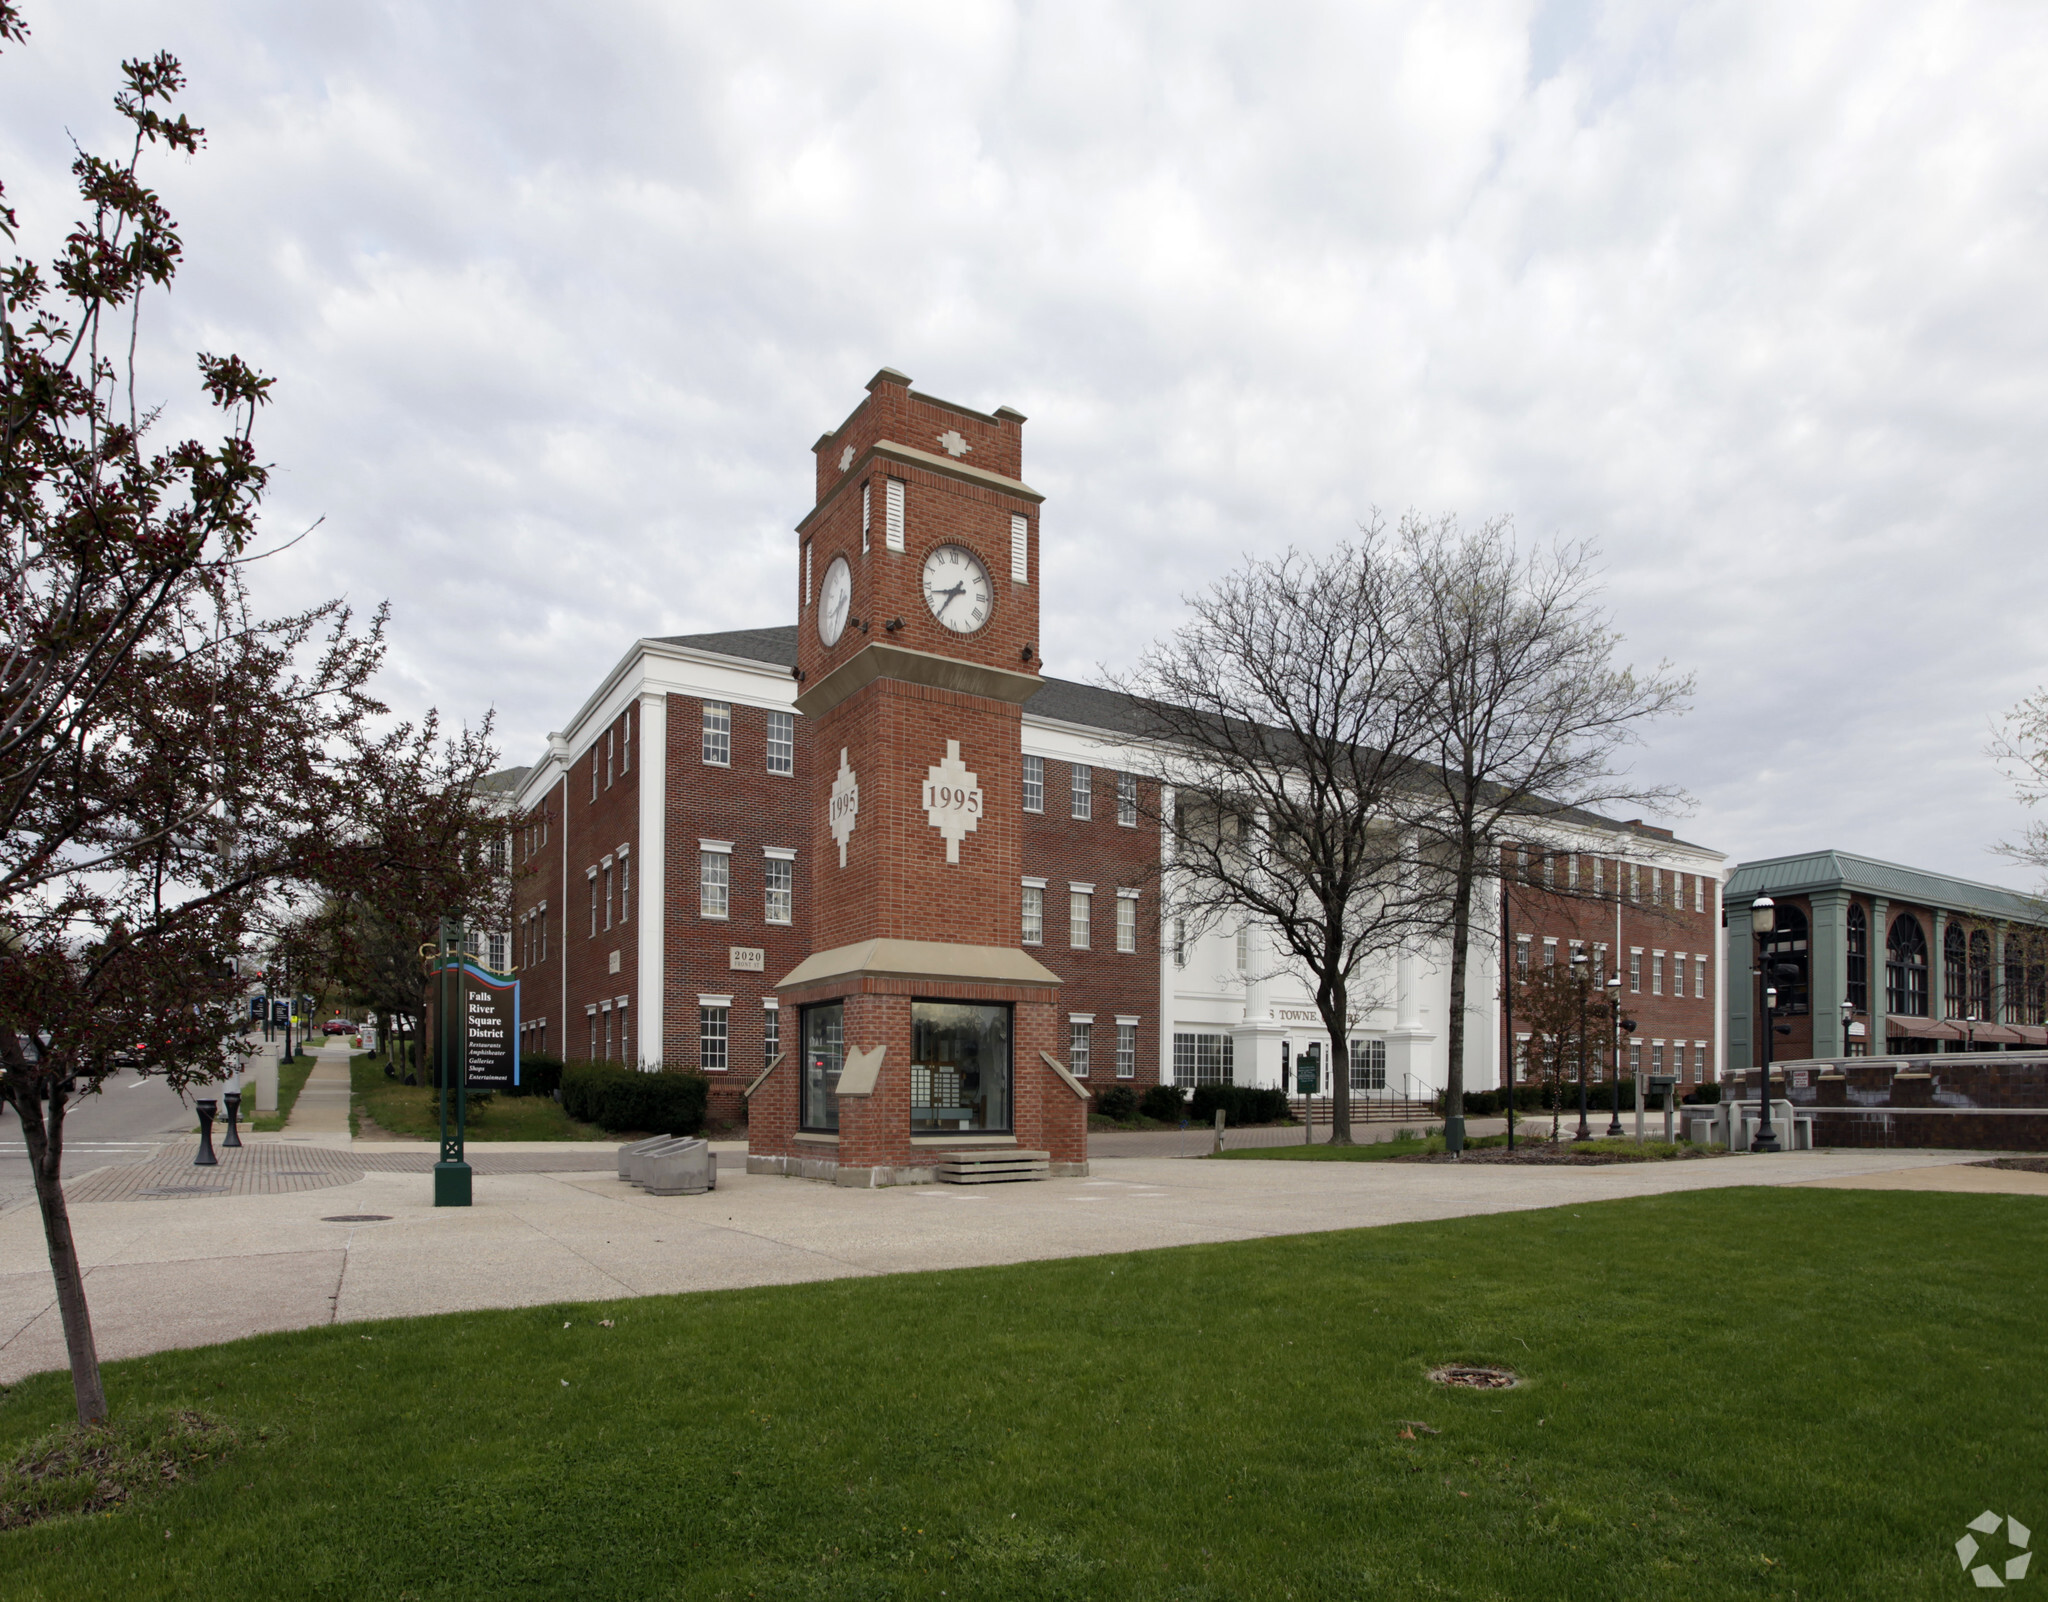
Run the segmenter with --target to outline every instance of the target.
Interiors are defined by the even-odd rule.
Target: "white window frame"
[[[1069,1014],[1068,1069],[1075,1078],[1085,1079],[1090,1076],[1092,1057],[1092,1034],[1094,1023],[1094,1014]]]
[[[1642,960],[1644,953],[1643,948],[1630,948],[1629,976],[1630,980],[1630,994],[1642,994]]]
[[[1116,951],[1121,954],[1134,954],[1138,951],[1137,930],[1137,916],[1139,892],[1135,890],[1118,889],[1117,894],[1116,939]]]
[[[769,998],[763,1001],[763,1065],[780,1053],[780,1012],[779,999]]]
[[[1685,982],[1685,974],[1687,954],[1683,952],[1673,952],[1672,957],[1672,986],[1671,993],[1675,999],[1684,999],[1686,995]]]
[[[1092,765],[1073,763],[1070,767],[1070,785],[1071,819],[1078,821],[1092,821]]]
[[[1137,1033],[1142,1020],[1138,1016],[1120,1015],[1115,1018],[1116,1034],[1114,1077],[1119,1080],[1135,1079],[1137,1054]]]
[[[1020,943],[1027,946],[1042,946],[1044,938],[1044,894],[1047,887],[1047,880],[1027,878],[1022,881],[1020,916]]]
[[[793,924],[794,863],[797,853],[793,848],[764,847],[763,902],[765,923],[781,926]],[[776,882],[778,876],[785,881],[778,886]],[[778,894],[781,898],[778,916]]]
[[[707,699],[702,702],[702,729],[701,758],[703,765],[731,767],[733,722],[732,705],[728,702]]]
[[[771,710],[767,714],[767,737],[765,751],[766,772],[776,775],[794,776],[795,716],[793,712]],[[785,765],[777,766],[779,759]]]
[[[621,774],[631,774],[631,764],[632,713],[629,709],[624,715],[622,720],[621,765]]]
[[[1664,995],[1664,986],[1666,959],[1666,952],[1662,950],[1653,950],[1651,968],[1652,996],[1660,996]]]
[[[590,938],[595,938],[599,932],[598,919],[599,890],[597,881],[599,868],[593,863],[586,871],[590,895]]]
[[[1117,776],[1117,824],[1122,827],[1135,828],[1138,822],[1136,774],[1121,770]]]
[[[1023,759],[1021,791],[1022,795],[1022,810],[1027,813],[1042,814],[1044,810],[1044,757],[1026,754]]]
[[[700,918],[715,921],[729,921],[732,883],[731,864],[732,842],[700,840]]]
[[[1086,885],[1069,883],[1069,950],[1092,950],[1092,901],[1095,887],[1091,884]]]
[[[705,1072],[724,1072],[730,1069],[730,998],[723,1005],[707,1004],[706,998],[699,998],[699,1069]],[[711,1060],[715,1053],[717,1061]]]

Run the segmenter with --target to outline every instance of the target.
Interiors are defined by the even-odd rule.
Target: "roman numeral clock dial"
[[[929,552],[923,565],[922,586],[927,607],[939,622],[954,633],[970,634],[982,628],[992,611],[992,595],[988,575],[980,560],[971,551],[956,545],[942,545]]]

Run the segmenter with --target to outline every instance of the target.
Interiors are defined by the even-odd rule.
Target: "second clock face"
[[[826,570],[820,592],[817,625],[821,643],[828,647],[835,645],[843,632],[849,613],[851,593],[850,567],[844,555],[835,558]]]
[[[973,553],[958,545],[942,545],[929,552],[923,566],[922,582],[925,601],[933,616],[952,632],[969,635],[985,625],[993,606],[991,588],[985,568]]]

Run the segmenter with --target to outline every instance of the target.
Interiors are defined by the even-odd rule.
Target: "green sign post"
[[[436,1068],[439,1087],[440,1153],[434,1171],[434,1206],[468,1207],[472,1200],[472,1172],[464,1157],[466,1120],[467,1036],[463,954],[464,937],[461,919],[442,918],[439,939],[432,961],[436,980]],[[455,1121],[451,1136],[449,1118],[451,1087],[455,1100]]]

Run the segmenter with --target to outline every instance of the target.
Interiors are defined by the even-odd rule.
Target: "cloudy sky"
[[[195,349],[235,350],[280,379],[261,442],[276,471],[272,527],[321,526],[262,578],[277,607],[336,593],[396,607],[387,697],[403,712],[498,713],[508,760],[529,761],[635,636],[786,621],[814,441],[888,364],[949,400],[1026,412],[1026,476],[1044,492],[1045,646],[1051,672],[1087,679],[1174,623],[1181,594],[1251,552],[1332,543],[1375,508],[1514,518],[1523,537],[1597,541],[1630,658],[1697,673],[1697,709],[1652,734],[1640,771],[1698,798],[1680,832],[1742,858],[1830,845],[1997,882],[2031,883],[1988,853],[2024,819],[1984,751],[1993,718],[2048,679],[2048,229],[2048,9],[2035,4],[1352,4],[615,3],[22,0],[35,38],[0,55],[0,174],[36,249],[72,216],[67,140],[106,148],[119,58],[168,48],[185,61],[205,152],[152,169],[187,238],[187,269],[149,324],[149,377],[178,411]]]

